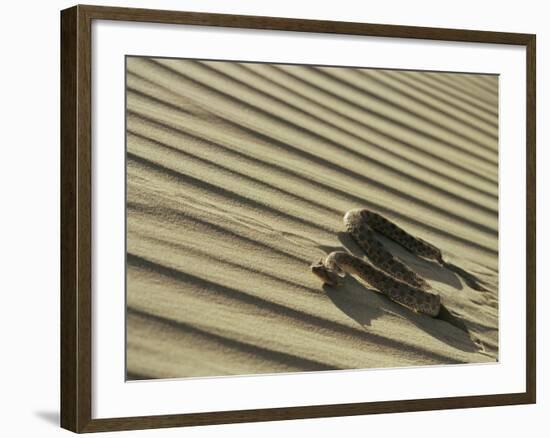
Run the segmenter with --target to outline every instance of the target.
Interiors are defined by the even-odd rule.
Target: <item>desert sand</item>
[[[498,360],[498,80],[497,76],[161,59],[127,57],[127,379],[147,379],[491,362]],[[358,252],[343,228],[342,216],[352,208],[370,208],[442,250],[447,267],[419,258],[381,237],[391,251],[428,280],[448,311],[448,318],[431,318],[396,304],[360,280],[349,276],[338,288],[324,287],[308,266],[331,251],[344,248]]]

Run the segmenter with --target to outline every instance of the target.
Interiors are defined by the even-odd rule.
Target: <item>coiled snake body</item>
[[[392,255],[375,236],[375,231],[384,235],[418,256],[444,264],[441,252],[431,244],[409,234],[390,221],[377,213],[364,209],[355,209],[347,212],[344,217],[344,223],[348,232],[366,254],[369,261],[363,259],[343,251],[335,251],[311,266],[311,271],[325,283],[334,286],[338,285],[338,279],[347,273],[358,276],[392,300],[416,311],[434,317],[438,315],[441,307],[440,296],[426,291],[432,287],[421,277]]]

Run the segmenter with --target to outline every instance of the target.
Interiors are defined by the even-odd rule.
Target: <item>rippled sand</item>
[[[127,372],[128,379],[163,378],[485,362],[498,361],[498,79],[494,76],[195,61],[128,57],[127,62]],[[360,207],[376,210],[405,229],[441,248],[449,268],[419,259],[385,240],[395,254],[429,280],[451,314],[445,321],[416,314],[392,302],[352,277],[337,289],[324,288],[309,270],[309,264],[334,249],[353,246],[343,232],[342,217],[347,210]]]

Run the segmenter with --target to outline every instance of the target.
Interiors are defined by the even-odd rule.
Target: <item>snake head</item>
[[[324,264],[324,260],[321,258],[319,262],[313,263],[310,267],[312,273],[322,280],[324,284],[327,284],[331,286],[337,286],[338,282],[338,275],[327,269]]]

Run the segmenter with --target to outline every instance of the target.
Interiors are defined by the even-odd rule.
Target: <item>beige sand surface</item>
[[[493,76],[189,61],[182,60],[127,58],[127,370],[129,378],[162,378],[486,362],[498,361],[498,78]],[[453,317],[442,320],[417,314],[388,300],[361,281],[350,277],[338,288],[324,288],[308,267],[329,251],[345,247],[357,250],[343,232],[342,217],[347,210],[360,207],[373,209],[441,249],[451,267],[445,268],[411,255],[396,245],[386,241],[391,250],[430,282]],[[463,321],[468,331],[459,328],[455,321]]]

